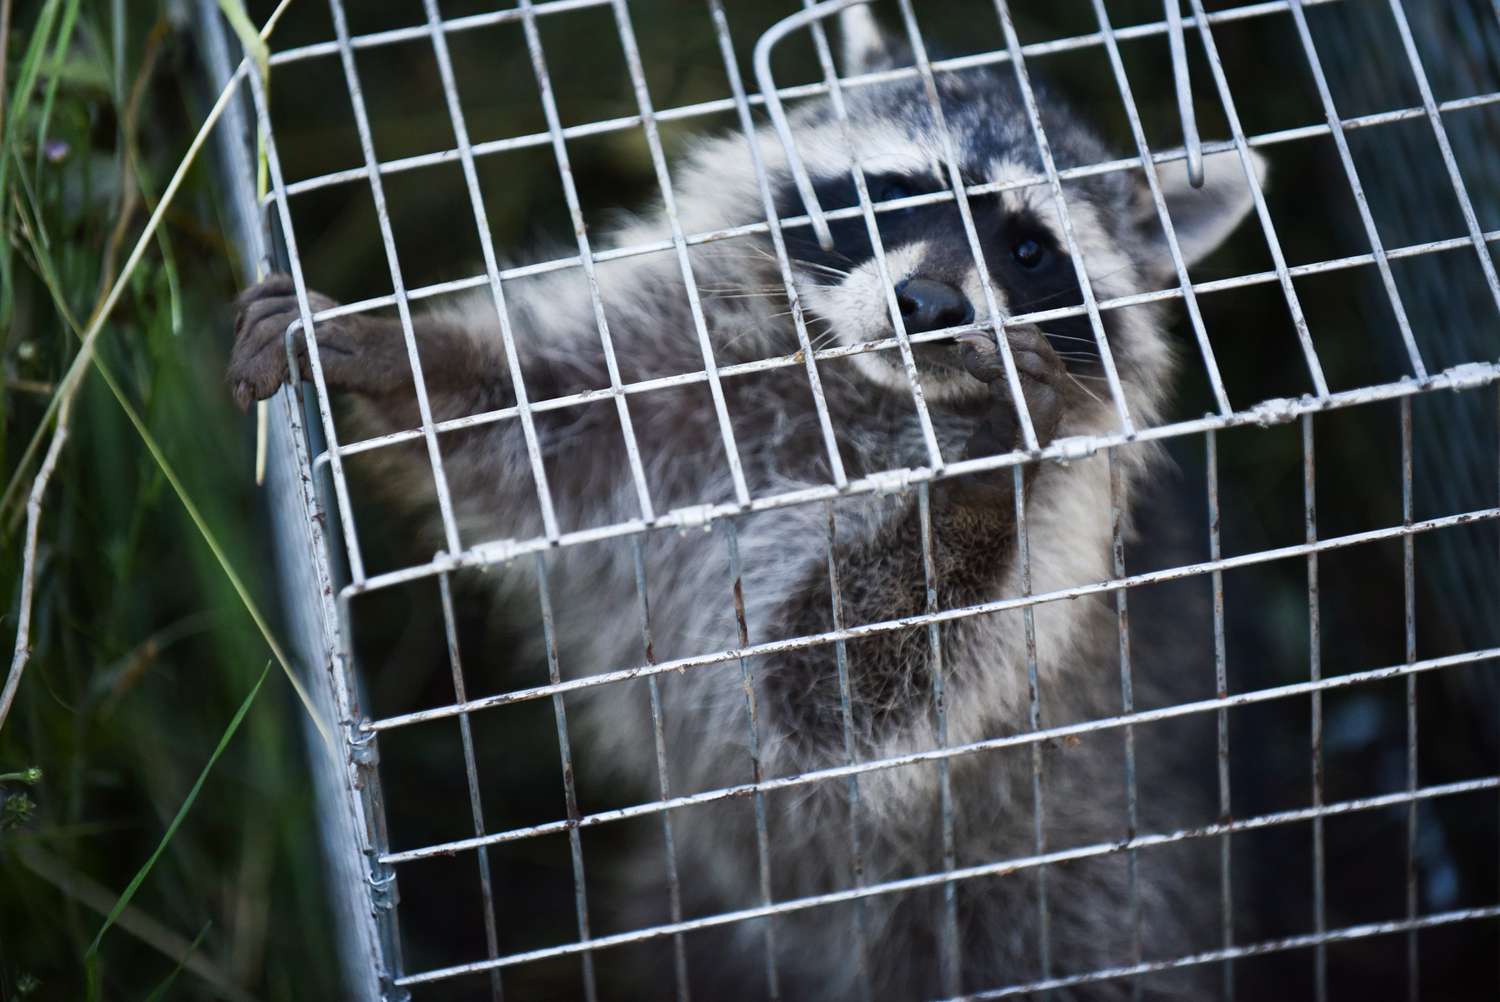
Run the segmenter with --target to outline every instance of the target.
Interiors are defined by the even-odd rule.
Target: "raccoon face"
[[[835,245],[825,251],[806,227],[787,230],[786,237],[804,304],[845,347],[893,337],[895,311],[909,336],[944,332],[944,336],[921,338],[912,346],[925,393],[941,400],[983,394],[978,382],[964,377],[957,336],[982,336],[992,320],[1083,304],[1077,269],[1049,186],[1040,184],[968,197],[979,260],[955,199],[888,207],[875,213],[887,274],[883,279],[869,225],[862,214],[828,221]],[[1097,174],[1063,182],[1071,228],[1096,300],[1177,284],[1175,270],[1143,175],[1139,170]],[[941,137],[920,79],[846,89],[854,161],[859,162],[872,204],[952,191]],[[938,74],[939,96],[965,187],[1042,177],[1042,162],[1013,72],[1004,65],[997,70]],[[1253,207],[1252,198],[1236,153],[1206,157],[1207,184],[1191,189],[1182,160],[1160,166],[1158,172],[1184,260],[1190,265],[1216,248]],[[859,206],[845,130],[824,102],[792,120],[798,145],[824,212]],[[1102,313],[1110,348],[1122,374],[1147,384],[1164,381],[1169,350],[1162,332],[1137,309]],[[844,11],[844,75],[911,65],[909,50],[882,34],[865,7]],[[1040,86],[1036,89],[1044,127],[1058,169],[1114,159],[1098,138]],[[1077,377],[1099,376],[1099,344],[1088,315],[1078,315],[1043,323],[1047,338]],[[907,381],[900,353],[886,349],[855,354],[858,370],[878,386],[906,392]],[[781,177],[776,208],[783,218],[805,213],[791,177]],[[982,276],[987,275],[999,317],[992,318]]]

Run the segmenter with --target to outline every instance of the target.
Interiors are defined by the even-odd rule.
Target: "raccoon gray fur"
[[[743,630],[757,644],[1021,595],[1012,474],[1008,468],[929,483],[933,600],[928,595],[917,489],[736,515],[740,579],[732,583],[724,531],[651,531],[640,536],[655,645],[644,656],[630,542],[557,547],[546,557],[561,671],[569,678],[741,645],[730,587],[743,598]],[[1118,853],[1046,866],[1048,967],[1043,969],[1038,870],[995,875],[936,885],[778,914],[770,930],[781,997],[901,999],[951,994],[1132,963],[1132,892],[1140,902],[1147,960],[1214,946],[1213,887],[1191,852],[1129,858]],[[1127,835],[1121,731],[1106,730],[1043,748],[1044,820],[1033,817],[1032,748],[1024,746],[793,787],[767,795],[770,888],[776,902],[942,871],[944,775],[950,790],[957,867],[1033,855],[1040,825],[1048,852],[1119,840]],[[1024,620],[1017,611],[944,620],[931,647],[926,626],[787,650],[749,660],[761,775],[770,778],[1023,732],[1031,727]],[[937,441],[947,460],[1007,453],[1021,444],[1015,410],[984,316],[984,299],[957,207],[951,200],[880,215],[879,229],[908,332],[966,327],[967,336],[917,346],[915,359]],[[1038,593],[1113,577],[1110,459],[1098,454],[1026,467],[1031,587]],[[758,497],[831,484],[830,462],[801,365],[722,381],[748,491]],[[675,796],[753,781],[743,666],[729,661],[660,678],[669,789]],[[669,252],[599,263],[598,284],[623,383],[703,369],[703,362],[677,258]],[[1095,295],[1101,299],[1176,284],[1164,237],[1140,172],[1109,172],[1067,182],[1064,194]],[[536,427],[559,522],[565,532],[642,517],[612,397],[591,405],[536,413]],[[655,512],[735,501],[732,478],[708,390],[702,382],[627,397]],[[507,284],[508,306],[530,401],[610,386],[590,292],[576,268]],[[970,199],[999,307],[1008,315],[1082,302],[1058,215],[1045,185]],[[819,367],[841,459],[849,478],[930,465],[899,355],[887,349]],[[1121,711],[1120,651],[1113,600],[1101,596],[1036,606],[1034,623],[1043,727],[1107,716]],[[767,238],[689,249],[712,347],[719,366],[796,352],[796,335]],[[443,435],[443,459],[465,544],[544,534],[520,422],[507,420]],[[1118,428],[1087,317],[1007,331],[1041,442]],[[823,252],[805,226],[785,233],[799,293],[819,343],[851,345],[892,336],[892,326],[863,219],[834,222],[835,250]],[[414,318],[425,381],[437,420],[516,405],[493,302],[488,294]],[[943,150],[919,79],[846,90],[856,151],[875,201],[946,189]],[[398,321],[353,314],[317,324],[318,353],[329,388],[348,400],[350,426],[369,436],[420,425]],[[763,904],[752,802],[736,797],[672,813],[687,918]],[[1040,175],[1043,166],[1012,74],[1004,68],[938,76],[940,97],[969,184]],[[684,230],[693,234],[764,218],[747,141],[758,143],[783,218],[803,211],[775,134],[701,139],[672,178]],[[659,791],[653,729],[643,690],[604,685],[567,705],[578,712],[580,770],[611,769],[650,799]],[[290,280],[277,275],[241,296],[228,381],[241,406],[273,394],[288,376],[282,334],[298,312]],[[1175,349],[1157,306],[1108,311],[1102,317],[1130,414],[1144,427],[1161,417],[1173,384]],[[1206,187],[1190,189],[1180,160],[1158,168],[1187,263],[1213,251],[1252,205],[1237,158],[1209,157]],[[688,935],[690,981],[699,998],[767,997],[766,921],[755,919]],[[825,101],[792,116],[798,143],[825,210],[856,205],[849,153]],[[1142,767],[1140,831],[1214,819],[1191,785]],[[1042,88],[1043,122],[1059,165],[1107,161],[1109,151],[1058,99]],[[858,7],[844,15],[844,72],[849,75],[911,62]],[[385,449],[380,481],[393,503],[432,513],[426,451]],[[1151,527],[1140,500],[1163,471],[1153,448],[1116,450],[1127,538]],[[1137,704],[1171,701],[1175,678],[1212,669],[1166,644],[1165,668],[1140,682]],[[520,559],[487,574],[501,601],[536,605],[534,562]],[[602,246],[662,240],[667,222],[657,213],[625,223]],[[1112,999],[1131,994],[1128,978],[1063,986],[1052,997]],[[1147,987],[1161,997],[1201,997],[1191,973]],[[1157,624],[1135,606],[1137,662]],[[947,735],[937,732],[933,670],[942,681]],[[661,905],[660,870],[638,896]],[[541,644],[509,661],[545,658]]]

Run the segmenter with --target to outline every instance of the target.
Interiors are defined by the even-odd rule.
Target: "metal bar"
[[[840,706],[842,735],[847,766],[854,767],[856,761],[846,640],[838,639],[834,643]],[[851,881],[854,888],[862,888],[866,884],[860,827],[861,804],[857,773],[851,772],[845,777],[849,818]],[[854,899],[853,928],[858,985],[861,997],[869,1002],[872,990],[869,974],[869,938],[863,897]],[[836,558],[836,526],[832,502],[827,502],[826,560],[831,593],[832,628],[837,632],[844,631],[842,597]]]
[[[1309,545],[1317,543],[1315,443],[1312,414],[1301,417],[1304,521],[1305,540]],[[1321,679],[1321,634],[1318,550],[1309,550],[1306,561],[1308,616],[1309,620],[1309,679],[1315,683]],[[1326,865],[1324,832],[1322,818],[1313,818],[1313,906],[1315,931],[1321,934],[1326,930]],[[1322,691],[1316,689],[1311,692],[1311,731],[1310,746],[1313,807],[1322,805],[1324,776]],[[1319,1002],[1327,1002],[1327,949],[1319,943],[1314,950],[1316,996]],[[1403,538],[1410,538],[1410,528],[1403,526]]]
[[[314,398],[330,459],[329,468],[351,577],[356,583],[365,580],[364,564],[354,521],[349,489],[338,447],[338,439],[315,335],[315,327],[289,207],[275,138],[272,129],[261,128],[258,135],[262,141],[271,191],[275,194],[277,216],[298,303],[300,330],[305,342],[315,391]],[[251,72],[247,76],[259,123],[269,121],[266,95],[258,74]],[[289,375],[297,372],[296,353],[290,348],[291,331],[287,334]],[[300,380],[294,378],[289,381],[300,404],[301,400]]]
[[[1256,210],[1308,369],[1317,397],[1327,397],[1329,390],[1296,292],[1262,190],[1250,160],[1246,139],[1210,27],[1205,18],[1202,0],[1189,0],[1196,15],[1198,32],[1204,46],[1226,118]]]
[[[575,908],[579,942],[586,944],[590,941],[590,926],[583,856],[578,824],[581,814],[578,806],[569,732],[563,694],[557,691],[552,697],[555,729],[558,739],[566,809],[569,821],[567,829],[574,885]],[[561,682],[560,668],[545,554],[537,553],[535,559],[536,576],[549,678],[554,687]],[[586,950],[581,952],[581,972],[585,998],[590,1002],[597,1002],[598,995],[593,953]]]
[[[600,825],[723,800],[844,779],[856,775],[1021,746],[1066,739],[1132,725],[1138,725],[1307,695],[1313,692],[1344,688],[1500,658],[1500,647],[1324,678],[1315,682],[1302,682],[1211,699],[1187,702],[1132,714],[1034,730],[951,747],[863,761],[851,766],[839,766],[673,798],[671,802],[651,802],[580,817],[492,834],[480,839],[467,839],[387,853],[381,861],[396,865],[500,843]]]
[[[753,672],[749,658],[742,656],[739,660],[742,686],[746,707],[752,782],[756,788],[753,792],[759,886],[763,905],[770,906],[772,902],[768,825],[765,795],[759,787],[764,781],[760,752],[758,713]],[[741,648],[749,647],[749,639],[737,535],[733,519],[721,522],[725,530],[738,641]],[[775,1002],[781,997],[776,955],[774,920],[768,916],[763,922],[766,959],[767,997]]]
[[[672,799],[662,706],[657,678],[652,676],[647,679],[660,797],[663,802]],[[648,589],[641,538],[636,536],[631,539],[636,586],[640,607],[644,656],[648,664],[655,663],[654,641]],[[670,812],[664,811],[661,815],[670,914],[673,922],[681,922],[683,915],[679,874]],[[687,1002],[690,996],[685,944],[681,933],[673,936],[673,964],[679,1002]]]
[[[791,17],[807,17],[812,30],[815,51],[825,80],[829,87],[829,97],[840,132],[841,139],[850,159],[850,175],[854,183],[859,207],[873,251],[873,258],[885,295],[887,311],[902,360],[903,366],[930,464],[934,469],[941,469],[944,464],[916,367],[909,337],[895,291],[895,281],[890,271],[877,221],[874,214],[862,163],[858,156],[838,74],[835,69],[820,19],[849,4],[842,0],[828,0],[821,4],[803,0],[804,12]],[[756,46],[757,76],[762,58],[766,61],[766,76],[769,80],[769,47],[763,53],[761,45],[771,33],[767,32]]]
[[[618,365],[598,284],[594,261],[564,139],[561,133],[561,124],[531,0],[519,0],[524,34],[549,131],[570,218],[575,234],[580,264],[584,272],[610,382],[610,395],[614,398],[642,519],[649,524],[655,515],[626,396],[622,390]]]
[[[1261,272],[1192,284],[1189,288],[1199,293],[1213,293],[1278,281],[1275,272]],[[1365,266],[1375,262],[1373,253],[1291,267],[1293,278]],[[343,457],[420,438],[421,430],[404,430],[339,446]],[[796,354],[722,367],[719,371],[720,377],[737,377],[803,363]],[[515,408],[504,408],[437,423],[438,432],[459,430],[513,418],[520,412]],[[707,376],[700,371],[624,384],[624,393],[644,393],[675,386],[703,382]],[[1470,246],[1468,238],[1451,238],[1439,241],[1390,249],[1388,258],[1401,259]],[[820,349],[807,356],[816,360],[841,358],[867,351],[893,350],[899,344],[893,339],[883,339],[854,346]],[[1185,295],[1181,288],[1121,297],[1100,303],[1100,310],[1120,309],[1145,303],[1166,301]],[[539,401],[532,405],[533,412],[561,409],[600,399],[612,392],[608,390],[592,390]],[[1015,316],[1009,324],[1041,323],[1081,314],[1081,307],[1066,307]],[[951,339],[954,329],[911,335],[911,343],[918,344]],[[1487,241],[1500,241],[1500,229],[1485,233]],[[314,315],[314,321],[336,314],[332,310]],[[1330,395],[1330,400],[1343,399],[1353,390]],[[1220,415],[1231,421],[1237,416],[1231,410]],[[1159,429],[1141,429],[1140,435],[1149,435]],[[1430,384],[1416,386],[1417,390],[1430,388]],[[1110,442],[1126,440],[1113,435]],[[319,455],[319,462],[326,461],[325,454]],[[1025,456],[1017,452],[1017,461]]]
[[[944,886],[941,971],[944,993],[959,994],[962,983],[962,955],[955,884],[950,883]],[[927,626],[928,655],[937,748],[942,749],[948,747],[948,725],[940,626],[934,622]],[[930,491],[928,484],[921,484],[917,493],[924,576],[925,608],[930,615],[938,610],[938,583],[933,551]],[[948,759],[938,760],[942,850],[942,863],[945,872],[951,872],[957,867],[953,793]]]
[[[422,39],[428,35],[430,30],[428,26],[413,26],[353,36],[348,40],[348,46],[357,50]],[[521,19],[524,15],[518,7],[450,19],[442,22],[442,30],[446,33],[460,32]],[[270,63],[272,67],[310,58],[337,54],[341,44],[337,42],[321,42],[284,50],[271,55]],[[533,10],[537,16],[581,10],[604,5],[612,0],[544,0],[535,4]]]
[[[1416,604],[1414,558],[1414,537],[1408,533],[1402,537],[1403,557],[1403,594],[1406,662],[1416,661]],[[1409,526],[1413,521],[1413,436],[1411,402],[1408,397],[1400,401],[1401,470],[1402,510],[1403,524]],[[1418,787],[1418,679],[1413,675],[1406,679],[1406,767],[1408,792]],[[1419,907],[1417,861],[1418,835],[1418,814],[1416,806],[1408,804],[1406,842],[1406,903],[1408,919],[1416,919]],[[1417,932],[1413,931],[1407,933],[1408,1001],[1415,1002],[1419,999],[1420,963]]]
[[[1323,817],[1398,806],[1410,800],[1408,793],[1402,792],[1235,820],[1227,825],[1215,824],[1165,833],[1142,835],[1128,842],[1113,841],[959,869],[951,873],[929,874],[781,902],[769,908],[752,908],[598,938],[587,943],[571,943],[514,954],[494,961],[483,961],[426,971],[401,978],[398,985],[411,986],[485,971],[494,966],[507,967],[645,941],[683,931],[691,931],[738,923],[772,914],[782,914],[937,886],[948,882],[1010,874],[1025,869],[1106,856],[1128,851],[1216,836],[1224,833],[1256,830]],[[1500,789],[1500,777],[1488,777],[1419,790],[1419,800]],[[1444,914],[1461,915],[1468,920],[1500,915],[1499,905]],[[1297,939],[1310,945],[1328,942],[1340,933],[1337,929]],[[1017,986],[1012,992],[1035,990],[1029,986]],[[1213,951],[1205,956],[1218,960],[1221,951]],[[1397,922],[1392,932],[1405,927],[1405,922]]]
[[[1383,283],[1408,353],[1414,376],[1420,380],[1426,378],[1427,373],[1414,336],[1358,172],[1319,57],[1310,31],[1303,6],[1305,0],[1292,0],[1291,12],[1325,112],[1331,135],[1334,141]]]
[[[1191,82],[1186,51],[1183,24],[1179,0],[1165,0],[1165,5],[1169,44],[1179,114],[1187,156],[1187,173],[1191,187],[1202,188],[1205,179],[1202,149],[1193,104]]]
[[[329,0],[329,7],[340,44],[340,56],[364,159],[370,171],[369,182],[401,325],[437,500],[439,514],[449,553],[456,554],[463,549],[457,525],[443,460],[437,441],[432,414],[398,256],[382,183],[373,165],[377,162],[366,108],[352,50],[348,45],[348,31],[342,0]],[[326,387],[319,387],[320,394],[326,392]]]
[[[830,465],[830,471],[835,487],[844,488],[848,482],[817,364],[818,360],[812,344],[770,184],[769,175],[761,153],[753,119],[735,54],[721,0],[709,0],[710,11],[726,72],[732,91],[741,131],[745,136],[765,215],[767,228],[788,301],[788,307],[796,332],[813,402]]]
[[[1227,23],[1286,12],[1292,0],[1275,0],[1218,11],[1207,15],[1211,24]],[[735,110],[734,98],[722,98],[659,111],[659,122],[711,116]],[[1071,52],[1101,44],[1100,34],[1094,33],[1024,45],[1023,55],[1032,56]],[[932,61],[939,74],[997,65],[1011,58],[1005,50]],[[639,115],[626,116],[564,128],[565,139],[632,129],[642,125]],[[454,149],[402,158],[376,165],[379,171],[387,173],[458,160],[460,151]],[[551,133],[538,133],[475,144],[474,153],[481,156],[513,149],[549,145]],[[293,195],[325,185],[353,182],[366,175],[366,167],[355,167],[293,182],[288,189]],[[842,85],[858,88],[917,77],[916,67],[907,67],[839,78]],[[444,21],[448,33],[519,19],[519,7],[502,11]],[[355,49],[425,37],[427,28],[400,29],[351,38]],[[296,60],[337,53],[337,44],[331,42],[282,51],[271,56],[272,66]],[[559,0],[534,4],[531,10],[538,15],[562,10],[602,6],[614,0]],[[826,95],[830,89],[826,81],[780,88],[775,91],[782,100]],[[1165,21],[1129,26],[1118,30],[1117,37],[1126,40],[1155,37],[1169,30]],[[1350,2],[1346,0],[1303,0],[1309,6]],[[748,96],[750,105],[765,105],[764,96],[757,94]],[[1196,18],[1184,18],[1184,25],[1197,26]]]
[[[650,156],[663,201],[663,211],[667,218],[705,368],[707,378],[736,496],[743,506],[749,503],[749,493],[718,373],[712,345],[703,313],[693,269],[688,257],[684,235],[639,51],[625,0],[614,0],[612,7],[618,32],[631,78]]]
[[[1220,414],[1228,414],[1233,410],[1222,382],[1222,377],[1208,335],[1168,209],[1152,155],[1148,147],[1140,114],[1129,83],[1114,31],[1103,0],[1091,0],[1115,81],[1117,85],[1158,219],[1161,223],[1188,315]],[[1178,12],[1178,0],[1166,0],[1168,11]],[[1202,179],[1201,146],[1199,141],[1198,149],[1200,185]],[[1190,178],[1192,173],[1192,154],[1190,149],[1188,162]],[[1179,34],[1173,36],[1179,45],[1181,40]],[[1189,93],[1188,117],[1191,116]],[[1183,73],[1186,69],[1184,53]],[[1179,85],[1179,98],[1183,92]],[[1180,21],[1180,11],[1175,16]]]
[[[1017,549],[1021,598],[1030,598],[1033,593],[1030,541],[1025,500],[1025,465],[1012,466]],[[1037,641],[1034,606],[1028,604],[1022,607],[1028,695],[1028,728],[1033,735],[1042,729],[1042,720]],[[1042,744],[1033,742],[1029,747],[1032,782],[1033,822],[1033,853],[1043,855],[1046,846],[1043,783]],[[1036,868],[1039,935],[1038,963],[1042,978],[1051,977],[1051,927],[1046,868]]]
[[[1211,572],[1216,699],[1228,699],[1227,660],[1223,571],[1216,569]],[[1205,432],[1209,554],[1212,562],[1222,559],[1219,493],[1217,432],[1210,430]],[[1226,833],[1220,840],[1220,921],[1222,949],[1229,950],[1234,945],[1234,920],[1232,866],[1232,837]],[[1220,707],[1216,713],[1219,822],[1227,822],[1232,816],[1228,714],[1227,708]],[[1235,994],[1233,957],[1225,956],[1223,963],[1223,1000],[1233,1002]]]
[[[1498,309],[1500,309],[1500,279],[1478,223],[1477,216],[1461,175],[1422,61],[1410,28],[1401,0],[1387,0],[1402,40],[1403,47],[1414,78],[1421,94],[1424,109],[1438,145],[1482,270]]]
[[[436,0],[424,0],[432,42],[440,73],[448,113],[460,154],[465,182],[485,265],[485,271],[494,305],[532,476],[536,489],[545,534],[554,540],[559,532],[554,506],[530,407],[512,325],[509,316],[487,215],[479,188],[473,150],[470,143],[451,63],[450,55]]]
[[[339,674],[339,619],[333,579],[333,551],[310,460],[317,425],[307,426],[300,392],[279,393],[270,412],[282,419],[269,421],[266,477],[271,555],[279,572],[286,641],[323,721],[340,720],[339,702],[347,680]],[[368,828],[367,810],[379,798],[349,756],[330,746],[312,721],[304,717],[302,730],[310,752],[306,760],[311,792],[317,803],[317,841],[342,987],[349,1002],[377,1002],[398,970],[387,965],[400,959],[382,953],[382,927],[366,877],[372,870],[361,839]],[[250,145],[255,95],[242,92],[226,103],[222,121],[213,138],[226,237],[239,249],[237,277],[247,285],[271,269],[273,220],[280,219],[276,204],[258,204],[255,193],[255,157]],[[194,6],[195,35],[202,58],[201,70],[210,93],[221,93],[255,74],[248,56],[234,66],[222,12],[212,0],[199,0]]]
[[[406,1002],[405,996],[395,989],[395,981],[404,973],[403,952],[396,911],[399,892],[395,868],[383,861],[390,849],[384,798],[378,767],[378,737],[364,726],[367,722],[359,702],[360,697],[350,648],[352,633],[349,596],[341,594],[336,599],[338,625],[333,635],[340,640],[340,648],[333,653],[330,674],[334,681],[334,701],[345,736],[342,758],[352,787],[358,792],[359,804],[356,819],[360,826],[354,841],[364,863],[362,881],[379,939],[374,956],[384,995],[391,1002]]]
[[[1050,602],[1077,598],[1204,574],[1317,553],[1398,537],[1408,532],[1421,532],[1500,519],[1500,508],[1482,509],[1416,522],[1410,527],[1400,526],[1372,530],[1176,567],[1066,588],[1027,597],[995,600],[929,614],[921,614],[784,640],[759,643],[745,647],[608,672],[546,686],[540,686],[474,699],[467,703],[421,710],[365,723],[367,730],[379,731],[576,690],[606,685],[670,671],[680,671],[746,657],[754,657],[875,636],[880,634]]]
[[[443,574],[438,577],[442,612],[455,700],[460,703],[467,701],[449,575]],[[485,827],[475,751],[469,715],[463,714],[458,717],[467,780],[471,814],[476,839],[485,837]],[[498,933],[488,848],[480,848],[476,853],[484,915],[486,945],[489,958],[494,959],[499,956]],[[494,1002],[504,998],[500,971],[497,967],[490,974],[490,994]]]
[[[777,44],[793,32],[816,24],[823,18],[851,6],[867,3],[871,0],[826,0],[815,5],[805,5],[804,10],[783,18],[762,34],[756,44],[753,61],[756,78],[769,118],[783,148],[787,166],[810,220],[817,241],[824,250],[833,250],[834,243],[822,209],[800,156],[775,83],[770,63],[771,54]]]
[[[1057,168],[1041,120],[1039,110],[1006,0],[995,0],[995,4],[1031,129],[1048,182],[1083,301],[1099,351],[1101,361],[1120,424],[1120,432],[1129,438],[1135,431],[1117,369],[1087,271],[1085,261],[1076,237]]]
[[[1106,453],[1109,473],[1112,574],[1117,579],[1126,577],[1124,525],[1129,513],[1118,450],[1112,449]],[[1134,682],[1131,658],[1129,632],[1128,588],[1114,591],[1122,716],[1135,712]],[[1133,840],[1139,832],[1139,819],[1135,733],[1133,725],[1127,724],[1121,729],[1126,805],[1125,839]],[[1131,962],[1138,964],[1144,960],[1144,936],[1139,874],[1139,855],[1133,850],[1127,854],[1127,900],[1130,913]],[[1132,982],[1132,997],[1141,998],[1141,982],[1137,979]]]
[[[996,296],[991,270],[982,250],[964,184],[960,159],[943,110],[931,64],[910,0],[901,0],[901,9],[908,37],[916,59],[928,107],[943,147],[943,157],[948,175],[948,185],[953,194],[984,298],[990,328],[1005,371],[1007,384],[1016,410],[1024,447],[1028,451],[1037,451],[1040,447],[1006,333],[1005,313]]]
[[[1092,983],[1117,977],[1171,970],[1222,960],[1228,962],[1236,958],[1259,956],[1317,945],[1358,940],[1376,936],[1440,927],[1461,922],[1476,922],[1500,916],[1500,905],[1434,914],[1413,920],[1380,922],[1332,930],[1322,935],[1303,935],[1196,954],[1170,960],[1143,964],[983,992],[969,997],[974,1000],[988,1000]]]
[[[1248,136],[1246,140],[1252,149],[1317,138],[1330,134],[1329,125],[1321,123]],[[1059,169],[1058,176],[1065,181],[1142,168],[1143,158],[1136,156]],[[1370,128],[1423,118],[1426,112],[1421,107],[1409,107],[1343,120],[1343,129]],[[580,257],[572,255],[501,270],[500,277],[506,281],[582,266]],[[687,235],[686,242],[692,246],[769,232],[769,225],[762,221]],[[974,197],[1046,185],[1047,177],[1039,175],[964,186],[965,194]],[[658,240],[598,251],[594,256],[595,263],[673,250],[671,240]],[[486,284],[486,275],[477,275],[407,290],[409,300],[468,290]],[[873,204],[877,214],[950,201],[956,196],[948,189]],[[395,305],[395,296],[380,296],[337,306],[313,315],[318,320]],[[1500,92],[1489,93],[1451,100],[1439,105],[1439,112],[1446,114],[1500,104]],[[826,211],[826,219],[838,220],[862,215],[863,210],[857,206]],[[1158,165],[1185,159],[1183,151],[1168,151],[1151,154],[1150,161]],[[779,220],[783,230],[810,226],[810,218],[804,215]],[[1204,149],[1211,154],[1237,149],[1233,141],[1206,142]],[[1099,303],[1101,310],[1121,301],[1109,300]],[[1067,308],[1081,316],[1087,311],[1081,306]],[[1472,246],[1472,238],[1465,237],[1458,246]],[[1298,277],[1299,266],[1289,268],[1292,277]],[[1484,234],[1486,241],[1494,241],[1493,230]],[[476,154],[484,144],[474,145]]]
[[[1424,387],[1405,380],[1335,393],[1326,399],[1272,400],[1226,417],[1211,416],[1138,432],[1134,441],[1158,441],[1209,430],[1252,425],[1262,427],[1289,422],[1304,414],[1394,399],[1439,389],[1460,390],[1486,386],[1500,378],[1500,364],[1468,363],[1432,377]],[[1023,453],[959,461],[938,472],[922,468],[885,471],[852,481],[844,492],[833,487],[809,488],[757,499],[749,510],[758,512],[842,496],[905,489],[922,482],[1013,466],[1029,459]],[[461,567],[482,567],[553,547],[553,542],[535,539],[526,541],[504,540],[482,544],[456,558],[445,557],[420,566],[384,573],[342,590],[347,595],[391,587]],[[671,511],[651,525],[636,520],[564,534],[555,545],[578,545],[661,528],[701,528],[716,519],[740,511],[736,505],[701,505]],[[1041,458],[1074,461],[1128,440],[1116,434],[1101,436],[1078,436],[1058,441],[1041,452]]]

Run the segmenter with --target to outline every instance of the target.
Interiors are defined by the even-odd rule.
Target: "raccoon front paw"
[[[1019,375],[1026,405],[1039,445],[1047,446],[1055,435],[1063,415],[1069,380],[1065,365],[1039,328],[1027,327],[1007,331],[1008,344]],[[1007,453],[1024,445],[1018,414],[1006,377],[1003,359],[997,348],[986,344],[982,347],[970,341],[965,343],[962,355],[964,365],[969,374],[986,385],[989,396],[984,415],[967,442],[964,459]]]
[[[285,274],[273,274],[238,296],[235,301],[235,338],[226,375],[226,379],[237,405],[247,411],[255,401],[271,397],[288,378],[289,371],[285,335],[288,326],[301,316],[292,279]],[[308,373],[306,338],[299,332],[292,339],[300,373]],[[314,313],[337,305],[332,299],[315,292],[308,292],[309,304]],[[320,350],[331,347],[328,337],[335,322],[318,324]]]

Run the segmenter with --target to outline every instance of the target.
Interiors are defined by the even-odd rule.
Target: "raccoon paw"
[[[273,274],[238,296],[235,301],[235,338],[225,378],[238,406],[245,411],[257,400],[269,398],[288,380],[289,370],[285,336],[288,326],[301,316],[292,279],[285,274]],[[340,325],[338,320],[317,325],[320,350],[340,351],[332,336]],[[299,371],[305,375],[308,371],[306,340],[300,331],[291,337]],[[336,305],[334,301],[318,293],[308,292],[309,304],[314,313]]]
[[[1055,435],[1063,414],[1066,396],[1067,372],[1064,364],[1038,327],[1026,327],[1007,332],[1008,344],[1019,375],[1027,408],[1039,445],[1046,446]],[[967,443],[965,459],[1006,453],[1024,445],[1019,418],[1005,374],[1004,363],[998,349],[987,344],[980,346],[971,341],[964,345],[962,356],[965,367],[971,376],[986,384],[990,396],[984,414]]]

